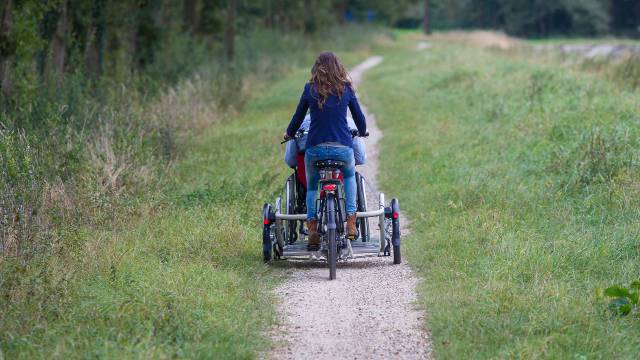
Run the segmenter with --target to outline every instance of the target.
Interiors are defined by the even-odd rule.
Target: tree
[[[10,92],[10,84],[9,71],[10,63],[16,51],[16,44],[10,36],[12,22],[13,0],[7,0],[0,10],[0,90],[6,97]]]
[[[50,46],[50,54],[51,54],[48,65],[47,75],[49,79],[53,79],[58,83],[62,82],[66,55],[66,43],[68,28],[67,14],[68,10],[67,2],[63,1],[56,12],[57,17],[54,34]]]
[[[430,15],[429,0],[424,0],[424,6],[423,25],[423,29],[424,33],[428,35],[431,34],[431,28],[429,18]]]
[[[183,0],[183,26],[186,32],[194,33],[197,27],[197,21],[198,19],[197,14],[197,10],[198,0]]]
[[[235,47],[236,25],[236,0],[227,0],[226,17],[224,33],[224,44],[225,54],[228,59],[233,59],[235,52]]]
[[[85,54],[85,59],[87,71],[92,77],[97,78],[101,75],[102,69],[105,39],[105,34],[106,28],[104,12],[105,0],[95,0],[92,7],[91,14],[91,19]]]

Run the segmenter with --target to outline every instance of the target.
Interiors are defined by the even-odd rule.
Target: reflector
[[[337,187],[337,185],[335,184],[325,184],[324,186],[323,184],[322,190],[327,191],[335,191]]]

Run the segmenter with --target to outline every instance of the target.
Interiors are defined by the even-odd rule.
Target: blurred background
[[[405,28],[418,28],[424,26],[425,31],[455,29],[488,29],[503,30],[509,35],[535,38],[555,36],[568,37],[612,36],[640,37],[640,0],[544,0],[536,1],[514,0],[401,0],[385,1],[362,0],[300,1],[280,0],[240,1],[186,0],[182,1],[158,0],[125,1],[87,0],[32,1],[26,0],[2,0],[0,29],[0,83],[4,97],[1,105],[7,106],[7,97],[24,92],[35,83],[48,82],[65,74],[73,73],[94,79],[104,76],[117,76],[128,71],[147,71],[156,76],[174,80],[189,66],[204,60],[207,56],[222,52],[230,59],[236,53],[234,38],[250,36],[261,29],[286,33],[313,34],[343,23],[365,22]]]

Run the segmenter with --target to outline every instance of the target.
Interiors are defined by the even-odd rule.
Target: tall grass
[[[273,303],[268,291],[275,277],[260,261],[260,228],[255,226],[260,206],[280,191],[287,169],[282,162],[282,148],[277,141],[294,108],[312,60],[320,49],[333,48],[350,64],[363,57],[379,30],[354,27],[340,44],[321,38],[262,33],[239,40],[238,60],[228,64],[215,58],[192,69],[190,75],[150,94],[126,81],[101,90],[101,97],[84,99],[85,106],[56,115],[57,126],[29,136],[29,130],[6,130],[2,135],[2,176],[12,176],[2,192],[16,204],[6,212],[4,203],[2,220],[11,219],[29,203],[38,210],[23,237],[21,254],[3,250],[0,262],[0,357],[13,358],[253,358],[268,345],[263,332],[273,320]],[[55,103],[51,109],[65,109],[67,105]]]
[[[640,176],[640,138],[638,92],[583,71],[569,70],[559,62],[543,62],[514,53],[462,46],[454,42],[432,40],[432,48],[417,52],[415,37],[402,35],[395,44],[380,49],[386,60],[370,72],[361,88],[385,135],[381,150],[383,189],[399,198],[412,222],[412,233],[405,242],[410,263],[424,279],[419,294],[428,314],[426,324],[432,332],[436,358],[636,358],[640,350],[638,318],[615,318],[599,294],[609,285],[634,281],[640,269],[638,239],[640,232]]]

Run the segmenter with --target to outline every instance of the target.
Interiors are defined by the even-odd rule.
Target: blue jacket
[[[351,86],[347,86],[341,97],[334,95],[329,95],[321,110],[317,102],[318,95],[313,88],[308,82],[305,86],[295,113],[287,129],[287,135],[293,137],[301,125],[309,109],[311,119],[308,137],[306,146],[309,148],[322,143],[331,142],[339,143],[345,146],[352,147],[352,137],[347,122],[347,107],[351,111],[356,127],[361,134],[366,133],[366,121],[360,107],[354,91]]]
[[[305,151],[308,138],[306,131],[305,134],[296,139],[286,143],[285,155],[284,159],[288,166],[293,167],[297,166],[297,153]],[[355,164],[358,165],[363,165],[366,160],[366,150],[363,138],[357,137],[353,139],[353,145]],[[311,118],[308,114],[304,119],[300,127],[300,129],[308,130],[311,122]],[[357,129],[354,120],[349,116],[347,119],[349,129]]]

